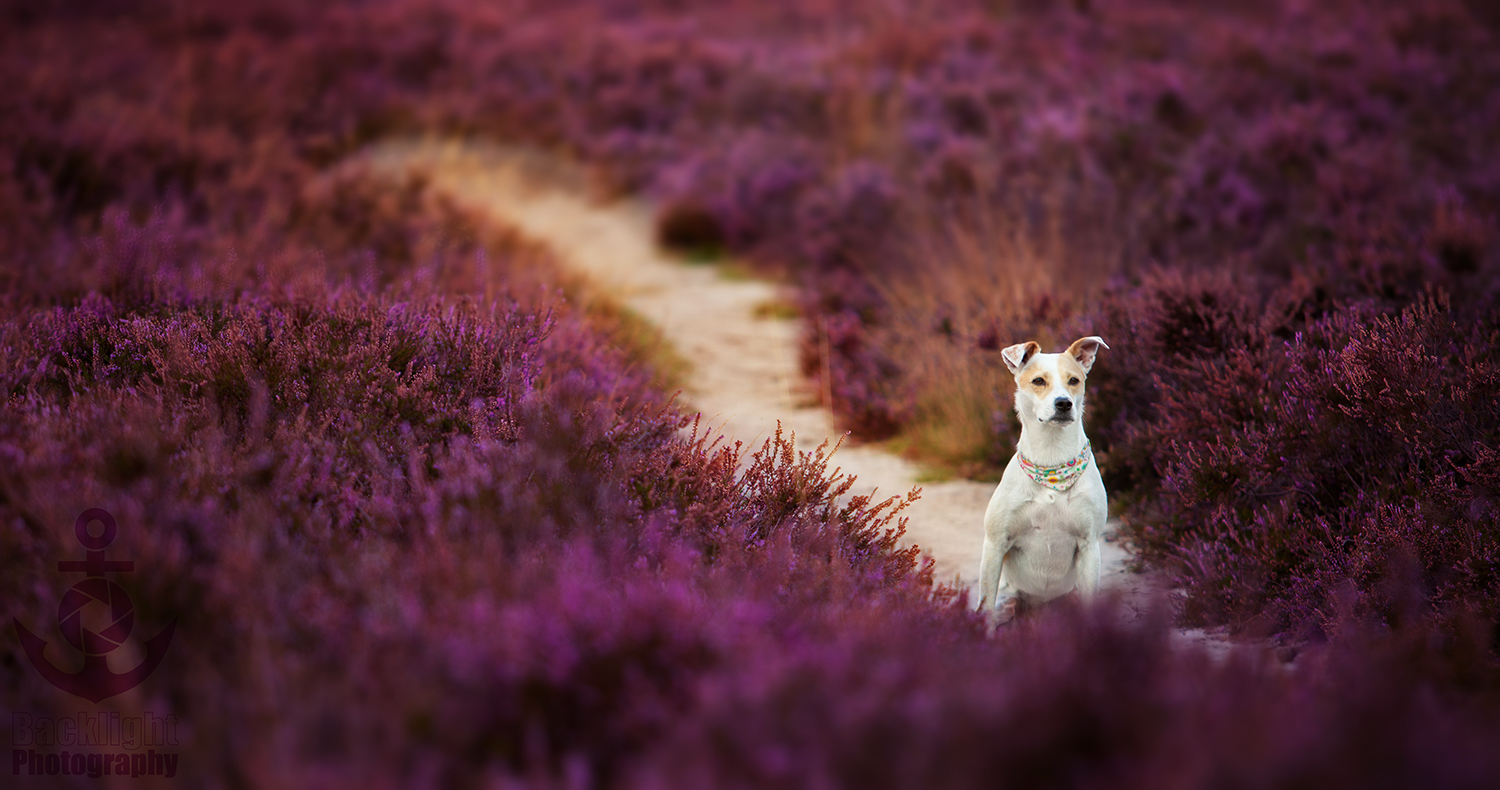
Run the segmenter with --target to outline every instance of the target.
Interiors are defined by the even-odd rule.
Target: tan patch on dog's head
[[[1086,380],[1087,372],[1071,354],[1063,354],[1058,356],[1058,367],[1062,382],[1070,394],[1076,398],[1083,392]]]
[[[1018,388],[1028,389],[1040,397],[1045,395],[1052,388],[1055,377],[1053,373],[1042,369],[1038,366],[1033,365],[1016,373],[1016,380]]]
[[[1076,360],[1066,354],[1050,355],[1049,363],[1055,360],[1055,364],[1041,364],[1036,358],[1014,375],[1018,388],[1028,390],[1040,397],[1046,396],[1056,387],[1060,385],[1071,395],[1076,397],[1083,392],[1086,373]]]

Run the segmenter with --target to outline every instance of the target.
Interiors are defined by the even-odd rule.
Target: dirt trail
[[[419,173],[456,205],[500,223],[551,249],[564,265],[586,276],[619,302],[654,324],[692,367],[684,395],[685,407],[701,411],[706,423],[753,447],[775,432],[778,419],[804,451],[837,436],[829,410],[810,406],[797,360],[798,321],[768,316],[763,306],[783,296],[773,284],[725,277],[716,267],[683,263],[656,247],[651,205],[637,199],[596,200],[583,174],[532,152],[468,142],[392,141],[374,146],[344,166],[361,167],[380,178]],[[974,587],[982,543],[982,518],[994,485],[969,481],[918,483],[918,466],[875,447],[852,445],[846,441],[832,462],[857,477],[856,492],[878,491],[882,498],[921,486],[921,498],[905,512],[909,517],[906,539],[934,557],[938,580]],[[1129,554],[1113,540],[1105,544],[1104,587],[1123,592],[1128,604],[1139,609],[1150,600],[1152,584],[1127,568]]]

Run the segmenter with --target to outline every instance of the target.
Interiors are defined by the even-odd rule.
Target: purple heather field
[[[1110,788],[1493,787],[1500,765],[1500,11],[1483,0],[1198,3],[1190,0],[807,0],[236,1],[0,0],[0,729],[4,787],[127,785],[153,778],[94,777],[86,755],[123,750],[37,725],[105,713],[177,717],[175,787],[1106,787]],[[536,146],[595,168],[605,190],[657,200],[659,241],[699,257],[730,255],[798,292],[807,376],[825,381],[841,427],[961,476],[994,480],[1017,438],[1001,346],[1101,334],[1113,347],[1091,380],[1089,433],[1127,541],[1183,593],[1174,609],[1132,622],[1111,603],[1060,606],[994,633],[900,541],[900,503],[851,498],[822,454],[800,455],[780,436],[760,447],[726,446],[685,417],[627,317],[578,296],[543,250],[468,217],[416,178],[395,186],[326,173],[369,143],[412,134],[467,136]],[[135,689],[95,705],[55,689],[32,667],[13,622],[59,642],[60,561],[82,557],[73,520],[93,506],[113,513],[138,637],[177,623],[165,663]],[[1221,659],[1172,643],[1173,625],[1225,626],[1248,648]],[[30,753],[63,753],[57,774],[30,775]]]

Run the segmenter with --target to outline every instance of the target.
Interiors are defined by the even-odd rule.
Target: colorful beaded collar
[[[1039,466],[1018,452],[1021,467],[1035,482],[1060,492],[1069,490],[1088,467],[1091,457],[1091,444],[1086,440],[1082,451],[1076,456],[1060,465],[1052,466]]]

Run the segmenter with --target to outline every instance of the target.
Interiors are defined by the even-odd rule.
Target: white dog
[[[1094,336],[1077,339],[1063,354],[1043,354],[1035,341],[1004,348],[1002,357],[1016,379],[1015,407],[1022,427],[1018,448],[988,506],[984,522],[986,531],[980,570],[980,609],[994,622],[1006,622],[1015,615],[1018,598],[1029,604],[1040,604],[1076,589],[1086,600],[1098,591],[1100,572],[1100,540],[1107,518],[1107,495],[1082,426],[1086,377],[1100,348],[1109,348],[1101,338]]]

